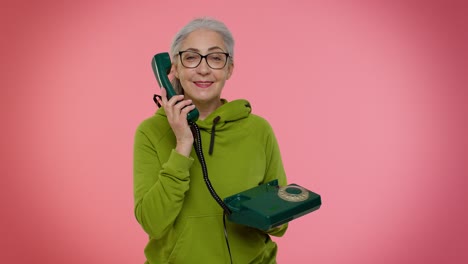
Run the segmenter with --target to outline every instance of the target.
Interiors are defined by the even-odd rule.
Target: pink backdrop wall
[[[294,221],[285,237],[276,240],[280,246],[279,263],[462,263],[468,262],[467,171],[467,24],[468,10],[463,1],[389,1],[379,3],[372,1],[191,1],[3,1],[0,6],[1,54],[1,174],[0,263],[142,263],[146,236],[133,218],[132,165],[133,133],[139,122],[156,111],[151,98],[157,87],[150,65],[151,56],[157,52],[168,50],[172,37],[178,29],[195,16],[208,15],[221,19],[230,27],[237,41],[235,74],[224,89],[226,99],[247,98],[252,102],[254,112],[269,119],[277,134],[289,180],[322,194],[323,206],[319,211]]]

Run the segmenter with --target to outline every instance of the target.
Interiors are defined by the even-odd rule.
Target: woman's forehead
[[[225,49],[224,39],[222,37],[220,33],[210,30],[200,29],[190,33],[187,37],[182,43],[181,50],[190,50],[199,52],[220,51],[224,51]]]

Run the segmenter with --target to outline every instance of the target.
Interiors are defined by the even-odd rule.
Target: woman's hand
[[[195,108],[190,99],[184,101],[184,95],[177,95],[173,96],[170,100],[167,100],[167,92],[163,87],[161,90],[161,98],[157,98],[158,101],[165,110],[168,121],[175,135],[177,143],[175,150],[179,153],[185,156],[189,157],[191,152],[192,147],[194,140],[192,132],[188,124],[187,119],[187,114]]]

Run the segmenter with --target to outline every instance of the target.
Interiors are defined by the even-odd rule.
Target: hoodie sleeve
[[[134,182],[135,216],[137,220],[148,235],[154,238],[159,238],[163,236],[179,214],[184,200],[185,194],[189,188],[190,177],[189,170],[193,163],[193,159],[179,154],[174,150],[170,153],[168,160],[160,160],[155,147],[144,132],[140,129],[136,132],[134,144],[134,165],[133,172]]]
[[[266,174],[265,173],[264,183],[277,179],[279,186],[283,186],[287,185],[287,180],[284,168],[278,143],[275,135],[270,125],[268,125],[267,128],[266,140],[265,144],[266,148],[265,150],[267,159]],[[283,236],[286,231],[288,226],[286,223],[280,226],[267,231],[268,234],[279,237]]]

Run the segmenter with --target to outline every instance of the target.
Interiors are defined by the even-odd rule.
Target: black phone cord
[[[225,214],[230,215],[231,211],[219,196],[218,196],[211,183],[208,176],[208,172],[204,156],[202,149],[201,137],[199,128],[195,122],[190,121],[189,124],[194,135],[194,148],[201,165],[204,179],[207,187],[210,193],[216,201],[223,209]]]

